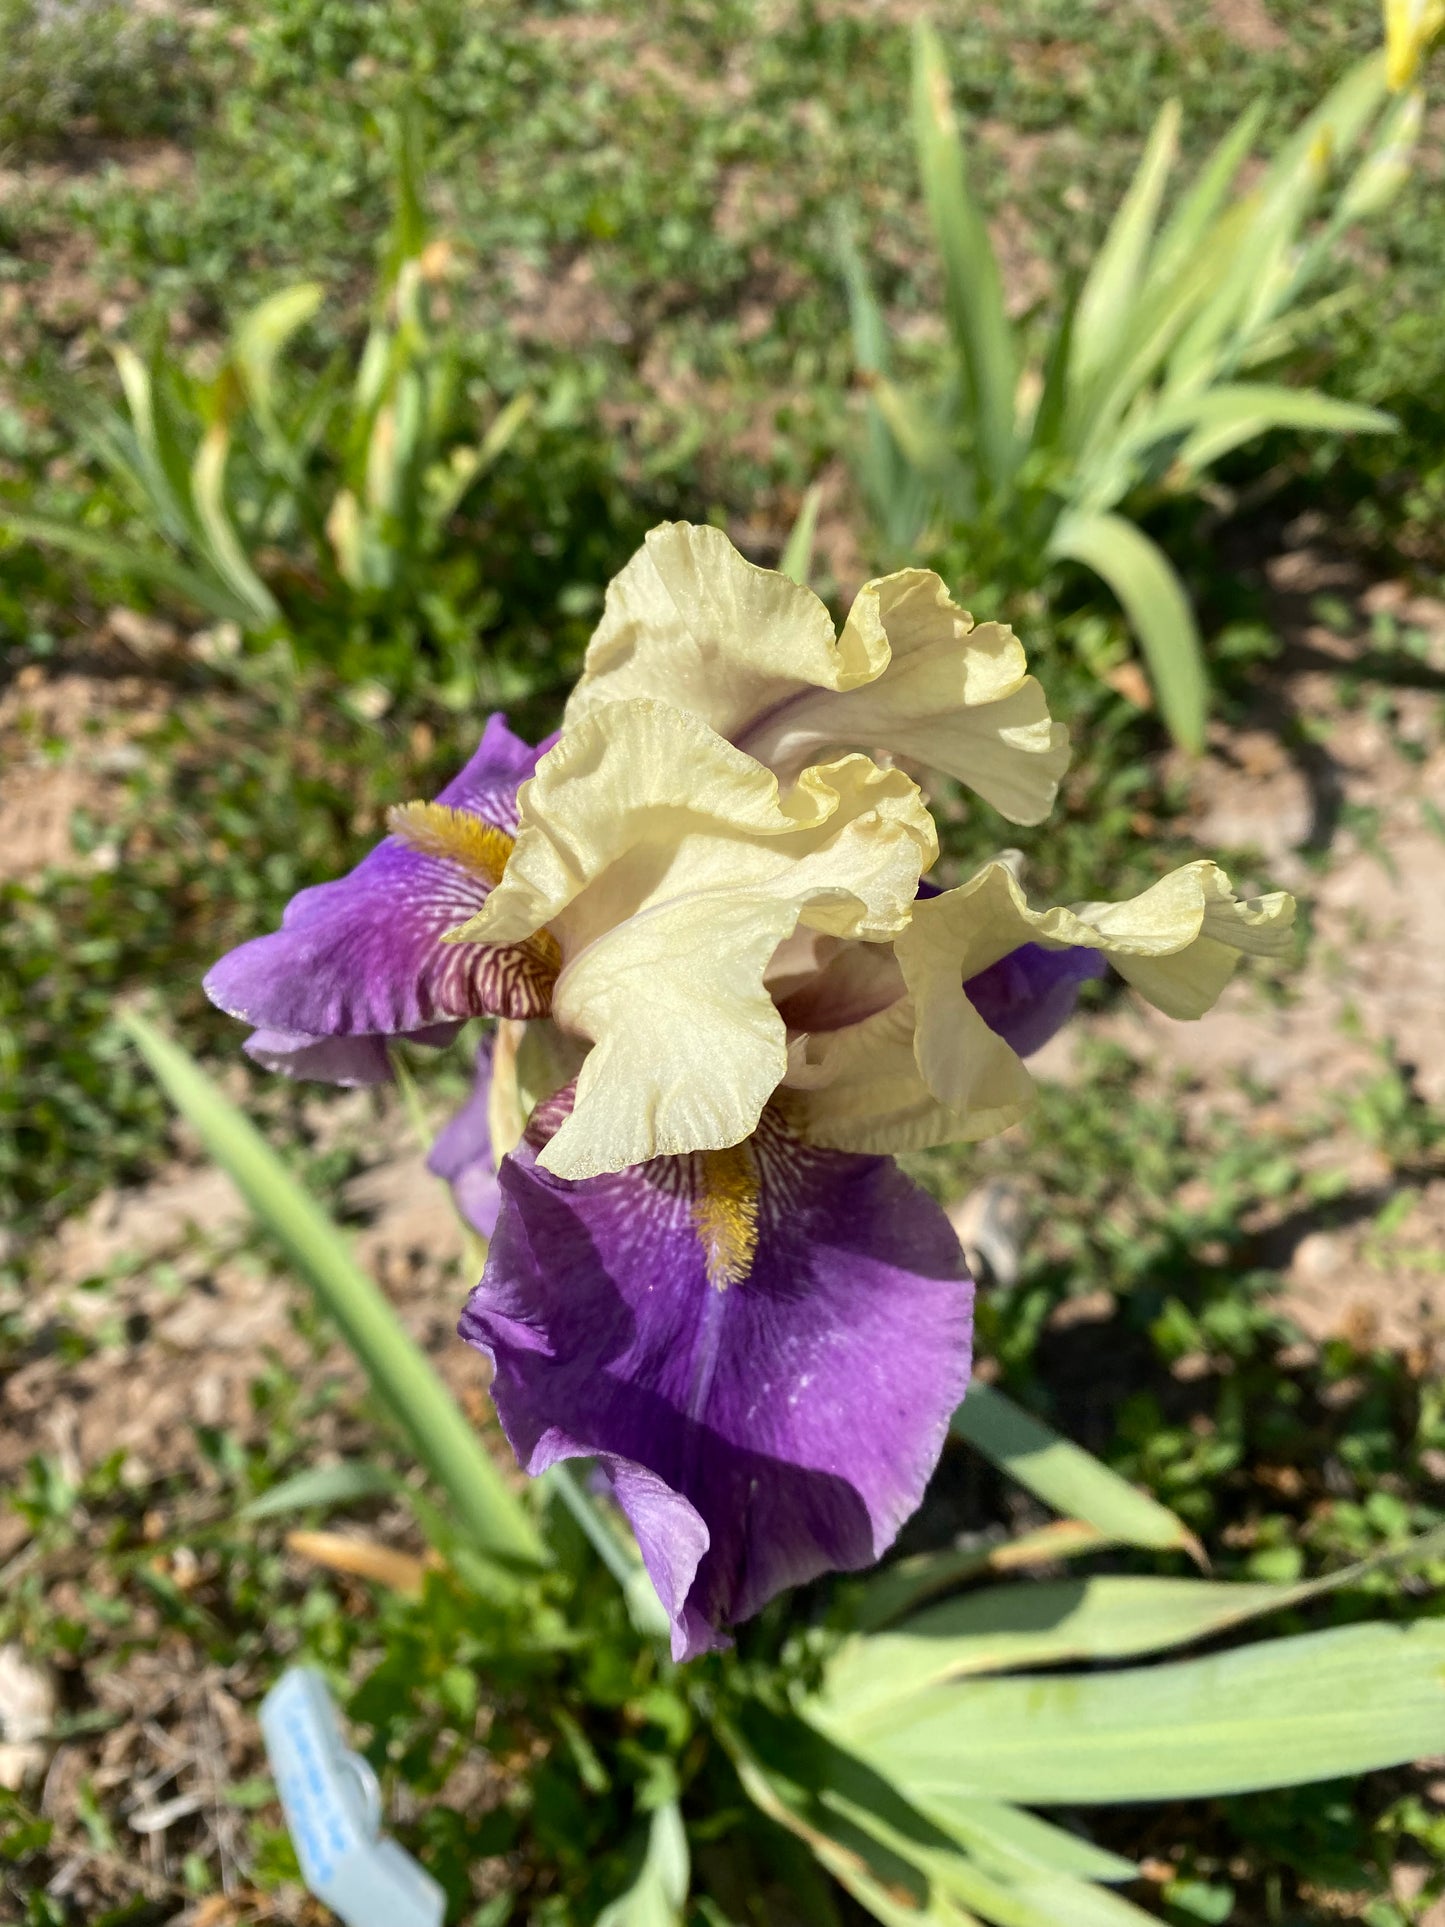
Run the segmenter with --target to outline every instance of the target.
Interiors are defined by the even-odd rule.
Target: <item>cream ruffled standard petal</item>
[[[564,722],[568,729],[602,705],[635,696],[656,697],[701,717],[731,741],[773,707],[811,686],[845,691],[876,679],[888,665],[888,647],[881,634],[858,633],[840,643],[827,608],[815,594],[784,575],[749,564],[720,529],[673,522],[655,527],[607,589],[603,616],[589,644],[583,673],[569,699]]]
[[[1022,646],[1007,628],[993,623],[974,626],[933,572],[911,569],[864,585],[839,637],[820,598],[785,577],[746,562],[720,530],[678,523],[656,528],[614,581],[565,718],[569,727],[608,702],[649,695],[686,709],[787,778],[826,755],[851,748],[897,755],[938,769],[971,787],[1013,821],[1033,823],[1047,816],[1068,758],[1067,731],[1050,719],[1041,686],[1027,674]]]
[[[926,1089],[957,1117],[956,1137],[979,1137],[1008,1126],[1028,1107],[1029,1079],[1014,1051],[985,1024],[966,997],[962,984],[1025,943],[1097,950],[1155,1006],[1174,1018],[1197,1019],[1215,1002],[1242,955],[1279,956],[1289,948],[1295,902],[1281,891],[1245,903],[1235,899],[1227,875],[1214,863],[1200,860],[1172,873],[1138,896],[1120,904],[1089,903],[1043,911],[1031,909],[1012,871],[993,862],[965,885],[917,905],[912,922],[894,945],[917,1013],[914,1049]]]
[[[905,927],[920,876],[937,854],[933,824],[911,780],[857,755],[810,771],[784,792],[773,775],[692,715],[648,699],[609,704],[567,732],[520,794],[516,847],[482,914],[451,937],[495,943],[501,931],[551,931],[564,960],[551,1003],[557,1023],[594,1043],[580,1074],[575,1109],[548,1146],[543,1163],[558,1176],[579,1177],[614,1171],[659,1155],[728,1147],[747,1136],[786,1069],[786,1032],[763,980],[771,957],[800,924],[830,936],[880,941]]]
[[[979,624],[954,604],[942,580],[932,571],[909,569],[866,584],[854,602],[840,640],[841,650],[876,651],[881,636],[886,667],[865,685],[841,691],[804,691],[760,720],[737,740],[753,754],[780,770],[798,766],[834,746],[862,744],[940,771],[961,781],[1014,822],[1037,823],[1048,815],[1069,760],[1068,730],[1050,718],[1042,686],[1027,673],[1024,650],[1010,629],[997,623]]]

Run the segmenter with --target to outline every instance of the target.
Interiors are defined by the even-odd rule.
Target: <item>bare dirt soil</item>
[[[1274,1117],[1307,1118],[1328,1094],[1359,1089],[1395,1059],[1426,1103],[1445,1104],[1445,748],[1437,721],[1445,676],[1445,604],[1390,583],[1366,583],[1353,564],[1305,546],[1274,557],[1265,569],[1287,651],[1263,684],[1255,710],[1234,727],[1217,726],[1192,782],[1194,838],[1202,852],[1238,849],[1257,853],[1251,869],[1235,875],[1242,888],[1288,887],[1298,896],[1309,933],[1303,968],[1289,978],[1282,1002],[1264,997],[1245,970],[1205,1022],[1177,1024],[1135,1000],[1093,1023],[1094,1029],[1165,1071],[1188,1071],[1193,1107],[1253,1114],[1262,1135]],[[1445,1336],[1445,1178],[1426,1181],[1394,1205],[1386,1233],[1375,1222],[1392,1199],[1388,1165],[1376,1150],[1347,1134],[1320,1141],[1314,1155],[1350,1175],[1354,1225],[1326,1230],[1295,1222],[1271,1257],[1287,1271],[1283,1307],[1316,1339],[1340,1333],[1405,1351]],[[1078,1049],[1078,1030],[1062,1034],[1035,1063],[1040,1075],[1068,1075]],[[1375,628],[1382,617],[1414,639],[1409,659],[1384,661]],[[1328,627],[1312,613],[1322,596],[1349,612],[1350,621]],[[1354,674],[1359,695],[1342,708],[1340,691]]]
[[[246,1246],[247,1216],[228,1179],[204,1163],[178,1160],[141,1187],[105,1192],[37,1252],[26,1315],[39,1340],[33,1357],[9,1375],[0,1398],[0,1482],[13,1475],[34,1450],[54,1451],[76,1475],[121,1448],[132,1476],[157,1478],[182,1469],[193,1459],[195,1426],[229,1428],[244,1436],[256,1423],[248,1389],[274,1364],[302,1377],[349,1378],[360,1393],[360,1379],[340,1347],[321,1350],[296,1327],[297,1289]],[[345,1144],[366,1161],[332,1205],[357,1228],[354,1245],[360,1264],[384,1286],[411,1334],[432,1355],[451,1387],[479,1420],[486,1416],[485,1372],[481,1359],[456,1339],[455,1326],[465,1292],[464,1233],[441,1186],[428,1173],[401,1106],[392,1097],[357,1091],[317,1100],[311,1120],[316,1148]],[[63,1322],[67,1330],[110,1340],[78,1364],[45,1347],[42,1334]],[[0,1557],[20,1521],[0,1520]]]

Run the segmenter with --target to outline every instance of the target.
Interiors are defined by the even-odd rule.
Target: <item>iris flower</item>
[[[351,1085],[382,1082],[392,1076],[387,1041],[404,1038],[438,1045],[451,1042],[466,1019],[483,1014],[538,1015],[546,1008],[535,959],[473,946],[448,950],[441,943],[444,932],[479,908],[511,845],[518,786],[536,767],[538,753],[512,733],[501,716],[491,717],[473,758],[429,807],[440,821],[462,826],[472,839],[467,862],[440,853],[423,833],[408,840],[390,835],[344,878],[298,892],[287,907],[280,932],[239,945],[215,965],[205,979],[205,992],[222,1010],[255,1026],[243,1048],[260,1063],[289,1075]]]
[[[945,892],[927,881],[938,843],[922,791],[904,768],[952,775],[1014,822],[1045,817],[1067,760],[1067,744],[1008,629],[971,623],[932,573],[911,569],[864,586],[840,634],[809,591],[744,561],[718,531],[675,524],[655,531],[613,584],[556,744],[533,753],[494,716],[468,769],[436,800],[392,812],[389,838],[346,878],[297,897],[278,932],[232,952],[207,979],[214,999],[255,1026],[251,1054],[301,1075],[380,1074],[388,1037],[441,1037],[470,1015],[496,1015],[471,1098],[432,1154],[491,1248],[460,1329],[493,1363],[492,1393],[506,1434],[529,1473],[574,1455],[596,1458],[633,1527],[683,1659],[707,1650],[786,1586],[876,1561],[919,1501],[970,1373],[972,1285],[948,1218],[895,1164],[893,1154],[1002,1130],[1028,1107],[1026,1057],[1069,1015],[1080,983],[1110,965],[1171,1016],[1200,1016],[1244,954],[1278,954],[1294,907],[1280,894],[1241,904],[1214,864],[1189,864],[1128,903],[1035,909],[1003,860]]]

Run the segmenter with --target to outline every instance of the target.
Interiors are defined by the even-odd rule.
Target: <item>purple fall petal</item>
[[[1039,1050],[1072,1016],[1082,983],[1107,975],[1109,966],[1101,953],[1080,947],[1055,950],[1028,942],[966,981],[963,987],[972,1004],[988,1025],[1022,1057]],[[941,886],[923,877],[916,892],[920,899],[941,895]]]
[[[321,1037],[265,1029],[254,1031],[241,1048],[263,1068],[294,1078],[319,1080],[344,1086],[368,1085],[389,1081],[392,1075],[387,1038],[375,1035]],[[399,1035],[395,1041],[418,1043],[440,1048],[452,1042],[461,1026],[449,1023]]]
[[[1023,1057],[1040,1049],[1072,1015],[1082,983],[1107,974],[1108,964],[1099,952],[1077,946],[1055,951],[1032,943],[1023,945],[965,982],[963,987],[971,1003],[991,1029]]]
[[[287,907],[280,930],[236,947],[215,965],[204,982],[207,993],[221,1009],[256,1026],[264,1039],[249,1046],[260,1062],[283,1057],[292,1075],[332,1077],[331,1062],[341,1064],[347,1082],[375,1081],[380,1058],[373,1047],[355,1053],[306,1051],[295,1040],[357,1040],[411,1035],[504,1006],[516,983],[504,966],[510,953],[483,944],[442,945],[441,935],[479,910],[489,886],[458,864],[419,852],[388,837],[343,878],[300,892]],[[494,714],[472,759],[436,800],[474,813],[510,833],[516,828],[516,788],[531,773],[539,756]],[[270,1034],[283,1033],[289,1042],[278,1046]],[[536,1014],[519,1006],[512,1015]]]
[[[721,1287],[711,1283],[694,1213],[702,1188],[702,1159],[664,1158],[619,1174],[568,1183],[536,1167],[536,1144],[527,1140],[501,1167],[502,1205],[484,1276],[463,1313],[461,1334],[493,1359],[496,1408],[521,1462],[533,1475],[565,1457],[595,1454],[608,1473],[673,1625],[673,1654],[681,1660],[725,1643],[722,1628],[755,1612],[772,1596],[830,1569],[856,1569],[876,1561],[918,1504],[969,1376],[972,1290],[958,1242],[941,1210],[888,1160],[806,1148],[768,1114],[750,1146],[759,1176],[759,1237],[747,1276]]]
[[[493,1157],[489,1115],[494,1034],[489,1032],[478,1047],[473,1088],[468,1098],[436,1138],[427,1161],[427,1169],[450,1185],[460,1215],[483,1237],[492,1237],[501,1203],[501,1192]]]

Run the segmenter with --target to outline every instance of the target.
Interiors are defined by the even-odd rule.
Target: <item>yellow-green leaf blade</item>
[[[1208,684],[1197,626],[1185,590],[1161,549],[1133,524],[1118,514],[1078,512],[1061,516],[1050,541],[1051,554],[1089,567],[1113,591],[1140,642],[1163,717],[1177,743],[1194,753],[1202,749],[1208,704]]]
[[[1099,1804],[1212,1796],[1314,1782],[1402,1764],[1445,1751],[1445,1623],[1429,1620],[1409,1627],[1366,1625],[1266,1642],[1205,1658],[1099,1674],[974,1680],[929,1696],[914,1720],[859,1750],[908,1796],[921,1800],[949,1790],[1037,1804]]]
[[[998,488],[1010,477],[1015,462],[1014,399],[1017,377],[1017,353],[1005,306],[999,269],[986,226],[969,188],[964,153],[954,114],[949,79],[940,41],[930,25],[920,24],[914,43],[914,124],[921,176],[944,274],[947,309],[969,396],[980,463],[991,487]]]
[[[527,1511],[504,1482],[445,1387],[371,1279],[357,1265],[341,1232],[301,1187],[257,1131],[180,1047],[133,1012],[122,1021],[167,1095],[198,1133],[208,1152],[228,1174],[259,1221],[277,1240],[338,1326],[386,1409],[450,1498],[458,1524],[482,1551],[529,1563],[546,1563],[547,1552]]]
[[[889,1632],[845,1641],[828,1665],[819,1704],[830,1725],[874,1731],[894,1718],[910,1719],[909,1703],[953,1678],[1072,1661],[1107,1661],[1159,1652],[1217,1634],[1265,1614],[1299,1606],[1330,1592],[1357,1585],[1380,1568],[1445,1560],[1445,1528],[1438,1529],[1316,1578],[1291,1583],[1231,1582],[1125,1575],[984,1588],[920,1611]]]
[[[950,1423],[953,1434],[968,1441],[994,1464],[1060,1513],[1087,1522],[1108,1540],[1145,1547],[1182,1550],[1198,1557],[1197,1542],[1182,1521],[1156,1500],[1135,1488],[1083,1449],[1066,1440],[994,1388],[976,1381]]]
[[[1140,1655],[1198,1639],[1290,1602],[1296,1589],[1284,1585],[1219,1583],[1203,1580],[1109,1576],[985,1588],[923,1611],[897,1630],[849,1643],[836,1657],[825,1676],[824,1704],[849,1730],[877,1730],[902,1708],[901,1718],[916,1710],[919,1696],[953,1678],[1079,1660],[1102,1661]]]
[[[1079,299],[1073,334],[1073,366],[1081,379],[1118,353],[1122,335],[1136,303],[1167,180],[1178,151],[1180,107],[1176,100],[1167,102],[1157,118],[1136,173],[1093,262]]]

